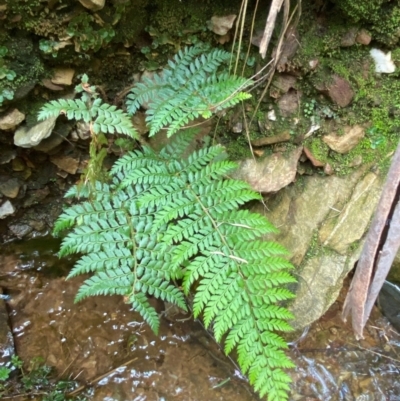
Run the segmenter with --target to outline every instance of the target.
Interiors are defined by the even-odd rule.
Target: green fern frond
[[[171,136],[191,121],[201,116],[207,118],[216,112],[232,106],[251,96],[243,92],[245,88],[251,85],[253,81],[231,75],[219,71],[221,66],[230,60],[231,54],[220,49],[214,49],[205,54],[202,49],[195,46],[181,50],[168,65],[161,74],[155,74],[152,79],[143,78],[143,82],[137,83],[127,98],[127,107],[128,113],[133,114],[144,104],[148,104],[146,120],[150,128],[150,137],[165,127],[167,131],[167,136]]]
[[[225,353],[237,350],[239,365],[261,397],[268,393],[268,400],[287,401],[290,379],[285,371],[294,366],[284,352],[288,345],[278,333],[292,330],[287,322],[294,317],[283,305],[294,297],[286,286],[296,281],[290,273],[292,266],[284,257],[288,252],[279,244],[261,240],[262,236],[275,232],[275,228],[261,216],[239,208],[248,201],[260,199],[260,195],[250,189],[246,183],[227,178],[227,174],[235,167],[234,163],[219,159],[223,152],[221,147],[213,147],[196,151],[184,160],[181,153],[174,155],[174,149],[184,150],[179,139],[158,155],[148,149],[131,152],[116,162],[111,172],[111,183],[96,183],[90,199],[67,208],[60,217],[55,227],[56,232],[66,229],[73,230],[63,239],[60,254],[83,253],[68,277],[89,273],[91,277],[85,281],[77,295],[77,300],[93,295],[122,295],[156,332],[159,327],[159,317],[146,298],[152,296],[173,303],[186,310],[184,295],[196,287],[193,303],[194,317],[202,316],[207,327],[212,327],[217,340],[225,339]],[[189,54],[182,53],[170,69],[179,70],[178,60],[190,68]],[[175,278],[182,279],[183,292],[172,283]]]

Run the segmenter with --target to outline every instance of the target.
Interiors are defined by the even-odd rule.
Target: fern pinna
[[[240,208],[246,202],[261,198],[244,182],[227,178],[227,174],[237,167],[231,161],[219,160],[224,148],[216,146],[194,152],[186,159],[182,159],[181,152],[187,139],[180,138],[176,143],[165,148],[158,154],[149,148],[129,153],[117,161],[111,169],[111,183],[96,183],[96,191],[90,195],[94,198],[67,208],[56,223],[55,233],[67,228],[73,229],[63,240],[60,254],[83,253],[70,273],[69,278],[84,273],[92,273],[78,291],[77,300],[93,295],[121,294],[157,333],[160,319],[147,300],[147,296],[154,296],[174,303],[186,310],[185,297],[196,282],[193,306],[194,317],[202,315],[206,326],[212,327],[217,341],[224,340],[226,353],[237,350],[239,365],[261,397],[268,394],[268,400],[287,400],[290,379],[283,369],[294,367],[283,351],[287,347],[286,342],[275,332],[292,330],[287,321],[293,317],[280,303],[294,296],[284,285],[295,281],[288,271],[292,267],[282,256],[286,253],[283,247],[275,243],[259,240],[261,236],[275,231],[274,227],[262,216]],[[181,280],[183,292],[172,284],[172,280]],[[76,187],[67,195],[76,196]]]

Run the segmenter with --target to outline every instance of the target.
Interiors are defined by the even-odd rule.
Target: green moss
[[[379,41],[388,46],[392,46],[396,44],[400,37],[400,6],[395,2],[391,2],[387,0],[371,0],[367,1],[359,0],[337,0],[336,5],[347,19],[353,23],[357,23],[370,29],[373,34],[374,39]]]

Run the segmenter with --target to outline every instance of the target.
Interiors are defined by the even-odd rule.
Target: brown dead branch
[[[363,247],[351,285],[344,304],[343,313],[344,321],[351,312],[352,318],[352,325],[357,339],[363,338],[363,329],[369,316],[375,301],[390,268],[393,259],[400,245],[400,207],[394,205],[398,202],[397,196],[400,180],[400,143],[394,155],[392,162],[375,215],[372,222]],[[385,227],[390,221],[390,228],[388,232],[385,232]]]

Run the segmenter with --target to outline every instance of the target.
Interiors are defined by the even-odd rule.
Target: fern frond
[[[147,115],[146,120],[150,128],[150,136],[167,127],[167,137],[171,136],[191,121],[201,116],[208,118],[214,113],[236,104],[241,101],[251,96],[241,91],[253,83],[252,81],[219,72],[220,67],[230,59],[230,53],[215,48],[204,55],[204,50],[196,47],[182,49],[168,65],[161,74],[157,74],[151,79],[143,77],[143,82],[137,83],[128,96],[127,103],[128,113],[134,114],[142,104],[148,103]]]
[[[239,208],[248,201],[260,199],[260,194],[252,191],[246,183],[227,178],[227,174],[235,167],[234,163],[219,160],[224,150],[219,147],[196,151],[183,160],[181,154],[174,155],[174,148],[183,151],[179,137],[176,147],[171,146],[159,155],[148,149],[131,152],[119,160],[113,167],[111,183],[94,183],[95,190],[88,199],[66,209],[55,225],[55,232],[68,228],[73,230],[63,239],[60,254],[83,253],[68,277],[91,273],[77,294],[77,300],[93,295],[122,295],[156,332],[159,327],[159,320],[156,312],[147,301],[147,296],[153,296],[186,309],[184,296],[195,286],[196,290],[193,301],[193,312],[196,317],[202,316],[207,327],[213,327],[215,337],[220,341],[225,338],[225,353],[237,350],[239,365],[260,395],[268,394],[269,399],[287,401],[290,380],[284,370],[294,366],[283,351],[288,347],[278,333],[291,331],[288,321],[294,317],[283,305],[294,297],[286,286],[296,281],[290,273],[292,266],[284,257],[287,253],[283,247],[275,243],[261,240],[262,236],[275,232],[275,228],[261,216]],[[180,57],[185,68],[191,68],[188,54],[182,53]],[[182,279],[183,292],[171,282],[176,278]],[[171,69],[177,72],[180,68],[177,59]],[[204,68],[199,63],[192,68]],[[166,77],[173,80],[172,71]]]

